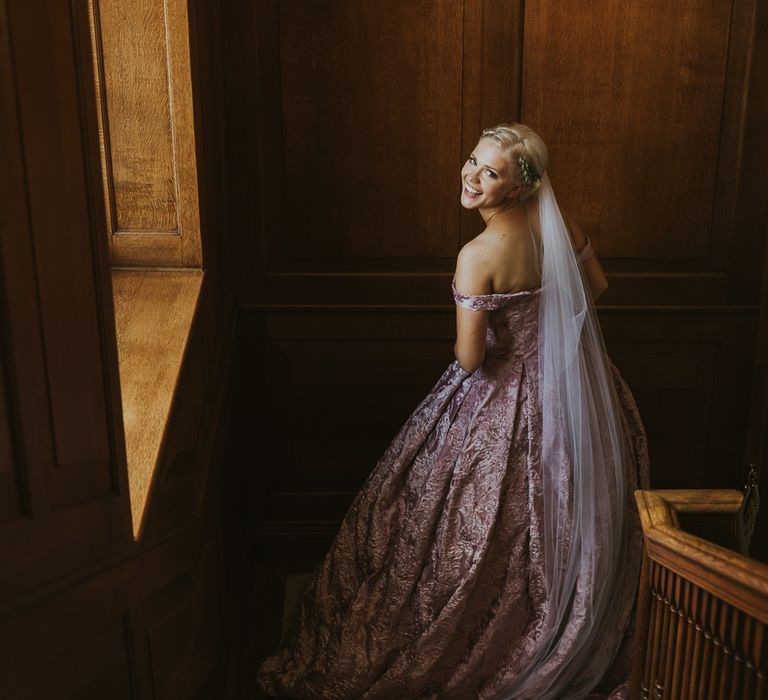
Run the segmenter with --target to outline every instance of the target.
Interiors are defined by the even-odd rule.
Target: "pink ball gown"
[[[391,700],[423,699],[458,700],[503,698],[503,690],[529,663],[536,651],[542,612],[547,603],[543,572],[543,553],[535,534],[542,529],[540,497],[542,427],[537,370],[537,333],[540,290],[470,296],[460,293],[453,284],[454,300],[466,308],[489,310],[485,362],[470,375],[454,360],[401,428],[357,494],[330,549],[306,585],[294,611],[289,631],[277,652],[262,663],[257,678],[260,688],[272,696],[291,698]],[[626,466],[628,515],[625,568],[607,641],[614,653],[607,673],[592,697],[626,698],[634,601],[643,541],[631,491],[648,484],[648,457],[645,433],[633,396],[615,366],[608,360],[635,463]],[[575,600],[557,648],[567,662],[569,636],[588,616]],[[539,697],[535,687],[519,697]],[[586,697],[565,692],[557,697]]]

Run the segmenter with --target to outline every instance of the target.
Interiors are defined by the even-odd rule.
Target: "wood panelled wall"
[[[226,203],[218,10],[212,2],[190,5],[193,76],[198,160],[205,165],[200,202],[207,271],[177,389],[178,400],[171,417],[140,541],[133,537],[123,434],[108,245],[100,168],[98,130],[87,1],[0,0],[0,329],[0,552],[0,697],[10,700],[25,698],[207,698],[215,684],[231,611],[227,598],[232,581],[226,570],[226,556],[239,542],[218,465],[223,447],[221,421],[234,327],[235,310],[226,231]]]
[[[35,26],[35,6],[4,2],[2,32],[2,138],[8,166],[2,168],[3,223],[2,232],[3,323],[4,434],[8,436],[3,488],[4,518],[0,536],[5,557],[0,594],[4,601],[21,594],[41,569],[53,578],[93,563],[125,547],[132,540],[127,500],[118,496],[126,491],[125,468],[109,271],[100,258],[107,239],[95,240],[92,232],[104,229],[91,187],[99,162],[84,158],[84,136],[89,113],[78,100],[84,68],[74,48],[74,33],[57,31],[54,21],[38,25],[38,41],[48,48],[42,51],[27,43],[16,27]],[[50,59],[67,56],[57,75],[56,90],[39,88],[47,83]],[[70,25],[70,11],[59,8],[56,19]],[[52,537],[55,532],[67,532],[66,538]],[[53,125],[47,116],[56,114]]]
[[[137,0],[127,3],[116,0],[89,0],[103,181],[110,249],[114,266],[202,266],[195,138],[190,72],[188,0]]]
[[[551,147],[551,173],[560,202],[585,226],[608,272],[610,287],[599,306],[609,351],[635,392],[648,430],[654,487],[733,487],[741,484],[766,231],[766,87],[760,78],[768,47],[764,39],[768,8],[763,0],[618,2],[463,0],[406,0],[359,2],[349,0],[260,0],[227,4],[224,25],[233,225],[237,231],[237,278],[241,315],[241,437],[238,456],[254,483],[252,518],[277,531],[339,517],[395,432],[453,358],[454,314],[450,282],[458,249],[481,229],[479,216],[460,210],[458,172],[483,127],[516,118],[533,125]]]

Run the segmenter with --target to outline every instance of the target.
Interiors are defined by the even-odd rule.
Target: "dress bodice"
[[[488,325],[486,333],[486,357],[508,357],[514,355],[524,355],[532,359],[536,355],[537,345],[537,335],[540,288],[513,292],[476,295],[467,295],[456,289],[455,277],[452,281],[452,289],[455,302],[458,306],[472,310],[488,310]]]

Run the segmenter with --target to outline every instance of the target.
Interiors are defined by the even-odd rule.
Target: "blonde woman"
[[[641,546],[639,523],[631,499],[633,489],[647,484],[648,460],[644,431],[632,394],[606,354],[593,300],[608,286],[588,238],[558,208],[547,173],[548,149],[527,125],[504,124],[484,131],[461,171],[461,204],[481,215],[486,228],[459,252],[452,288],[457,316],[456,358],[400,430],[356,496],[328,553],[306,586],[293,614],[290,631],[275,654],[264,661],[257,677],[262,690],[277,697],[331,699],[553,699],[628,696],[629,646]]]

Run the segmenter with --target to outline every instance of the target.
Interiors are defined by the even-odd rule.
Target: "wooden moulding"
[[[768,624],[768,565],[764,564],[680,530],[677,519],[677,512],[737,514],[742,504],[743,494],[735,490],[691,490],[647,491],[637,490],[635,495],[644,532],[646,556],[689,580],[698,586],[763,623]]]
[[[129,486],[134,534],[139,533],[172,407],[203,280],[203,271],[112,270],[112,278]]]
[[[113,266],[134,266],[197,267],[202,265],[199,200],[190,49],[188,8],[186,0],[133,0],[127,3],[116,0],[88,0],[99,139],[107,228]]]

